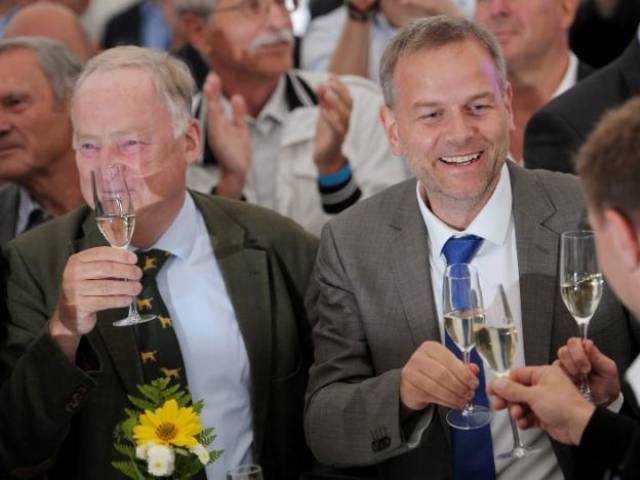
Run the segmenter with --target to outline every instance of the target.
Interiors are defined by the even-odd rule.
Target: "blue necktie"
[[[451,428],[452,443],[454,466],[454,480],[492,480],[496,479],[490,425],[478,429],[466,431]],[[483,239],[474,235],[467,235],[459,238],[450,237],[443,247],[442,252],[445,256],[448,265],[456,263],[469,263],[481,246]],[[485,388],[485,378],[483,364],[475,348],[471,353],[471,362],[476,364],[480,367],[479,380],[480,384],[473,399],[473,404],[488,406],[488,400]],[[463,355],[447,333],[445,333],[445,346],[461,360]]]

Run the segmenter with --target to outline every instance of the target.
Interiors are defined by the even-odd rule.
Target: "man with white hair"
[[[174,0],[174,5],[183,20],[188,40],[210,64],[214,72],[205,83],[203,108],[200,113],[209,151],[217,164],[217,182],[208,176],[197,186],[208,190],[215,186],[217,194],[233,198],[244,197],[248,200],[273,209],[293,219],[314,233],[318,233],[330,216],[343,210],[357,201],[404,178],[405,172],[402,163],[391,154],[378,118],[382,97],[376,85],[362,78],[332,76],[292,70],[293,38],[290,14],[297,6],[296,0],[260,0],[254,1],[218,0]],[[209,157],[204,167],[215,162]]]
[[[164,53],[135,47],[110,48],[90,61],[77,82],[71,105],[76,159],[85,206],[8,244],[3,252],[8,264],[7,303],[10,318],[0,324],[0,397],[0,477],[45,475],[51,479],[114,479],[118,472],[110,465],[116,456],[112,445],[114,425],[124,420],[129,395],[138,393],[135,386],[165,375],[178,377],[196,400],[205,400],[200,422],[217,430],[214,448],[225,450],[221,458],[205,469],[208,479],[223,478],[228,468],[254,462],[262,465],[266,479],[298,479],[310,458],[304,443],[301,418],[306,377],[311,355],[307,348],[307,324],[303,298],[316,250],[316,240],[290,221],[258,207],[186,191],[186,168],[200,154],[199,127],[190,112],[194,85],[186,65]],[[136,211],[136,226],[131,242],[137,252],[110,247],[100,235],[93,210],[92,172],[111,170],[114,166],[123,171]],[[162,319],[120,329],[112,324],[143,288],[145,293],[139,309],[156,308]]]

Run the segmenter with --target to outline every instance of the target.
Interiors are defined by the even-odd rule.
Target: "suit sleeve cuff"
[[[346,163],[340,170],[330,175],[319,175],[317,182],[321,198],[323,210],[327,213],[332,214],[339,213],[357,202],[363,194],[354,179],[351,168],[349,163]]]

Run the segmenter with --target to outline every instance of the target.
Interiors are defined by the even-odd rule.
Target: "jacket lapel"
[[[416,181],[407,184],[397,205],[393,210],[394,214],[389,225],[394,229],[395,237],[391,244],[391,258],[393,277],[413,339],[415,351],[425,340],[440,341],[439,325],[432,290],[429,262],[428,233],[420,214],[416,196]]]
[[[404,310],[406,319],[413,338],[413,352],[424,342],[428,340],[441,342],[440,328],[433,293],[429,259],[428,233],[418,207],[416,193],[416,182],[411,180],[403,190],[398,202],[392,210],[393,214],[389,223],[395,234],[391,244],[391,263],[394,283]],[[445,417],[448,409],[444,407],[437,407],[436,412],[441,423],[445,437],[449,440],[450,432]]]
[[[515,224],[522,313],[523,337],[525,352],[525,360],[527,365],[548,364],[550,357],[552,327],[558,288],[557,277],[559,235],[545,226],[545,221],[555,213],[556,209],[544,193],[544,189],[528,177],[519,167],[509,164],[513,197],[513,215]]]
[[[254,442],[254,454],[257,461],[262,448],[270,390],[272,347],[272,325],[269,275],[266,252],[250,236],[247,231],[213,203],[207,203],[206,208],[202,208],[203,202],[211,199],[194,194],[194,200],[199,207],[209,231],[215,255],[224,278],[226,287],[235,312],[248,355],[251,374],[251,399],[253,412]]]
[[[112,309],[99,312],[97,318],[96,330],[86,337],[95,351],[100,351],[99,336],[113,362],[116,372],[129,394],[138,394],[137,385],[144,383],[142,371],[138,356],[135,338],[135,327],[113,327],[113,322],[127,315],[127,309]],[[73,243],[72,249],[74,253],[97,246],[109,246],[96,227],[94,214],[90,213],[82,226],[85,235]]]
[[[0,246],[3,245],[14,238],[17,220],[17,214],[19,203],[19,190],[17,186],[13,184],[9,184],[0,188]]]

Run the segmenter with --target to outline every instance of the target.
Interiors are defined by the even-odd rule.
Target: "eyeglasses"
[[[269,14],[271,6],[274,5],[291,13],[297,9],[298,5],[298,0],[242,0],[236,4],[226,7],[214,9],[212,13],[216,13],[232,11],[238,11],[248,17],[257,19],[266,17]]]

